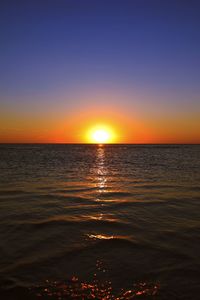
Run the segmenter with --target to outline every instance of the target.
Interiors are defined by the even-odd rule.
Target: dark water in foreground
[[[200,299],[200,146],[196,145],[154,145],[150,146],[134,145],[107,145],[103,146],[87,145],[0,145],[0,299]]]

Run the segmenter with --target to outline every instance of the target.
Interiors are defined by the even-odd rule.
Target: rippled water
[[[5,299],[106,299],[147,299],[198,299],[200,295],[199,279],[200,275],[200,146],[196,145],[70,145],[0,145],[0,282],[1,288],[0,295]]]

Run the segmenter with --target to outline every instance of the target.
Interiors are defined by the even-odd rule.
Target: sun
[[[93,132],[95,133],[92,134],[92,138],[95,142],[100,143],[105,143],[109,141],[110,136],[109,132],[105,131],[107,130],[100,129]]]
[[[89,143],[101,144],[112,143],[114,142],[115,138],[114,132],[113,131],[109,126],[101,125],[99,126],[95,126],[88,131],[87,135],[87,139]]]

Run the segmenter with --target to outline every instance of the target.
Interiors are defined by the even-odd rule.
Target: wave
[[[128,227],[132,228],[131,224],[119,221],[115,220],[117,219],[111,220],[104,220],[96,218],[93,218],[89,216],[76,217],[64,216],[58,216],[60,217],[56,217],[45,219],[43,219],[39,221],[27,222],[19,222],[16,224],[17,230],[28,228],[29,230],[36,229],[64,226],[76,226],[79,228],[88,227],[93,228],[104,227],[108,228],[112,227],[116,228],[120,228],[124,227],[124,228],[128,229]]]

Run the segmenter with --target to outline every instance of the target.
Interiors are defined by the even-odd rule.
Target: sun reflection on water
[[[95,239],[105,240],[114,239],[114,236],[113,235],[109,235],[97,234],[88,234],[88,236],[90,239],[94,239],[97,240]]]
[[[97,151],[96,164],[96,180],[97,184],[98,192],[101,193],[105,192],[107,179],[107,169],[105,163],[105,150],[103,145],[98,145]]]
[[[157,296],[159,290],[159,286],[157,283],[147,282],[141,282],[133,283],[128,289],[118,287],[117,291],[113,286],[112,281],[107,278],[104,281],[101,275],[99,278],[99,275],[103,274],[104,278],[107,271],[102,261],[98,260],[96,262],[96,270],[93,276],[93,280],[87,282],[81,281],[78,277],[74,276],[70,279],[65,281],[52,281],[48,280],[42,285],[35,287],[31,288],[31,294],[36,295],[37,299],[47,299],[64,300],[68,299],[85,300],[91,299],[102,300],[121,300],[144,299],[156,299],[153,297]]]

